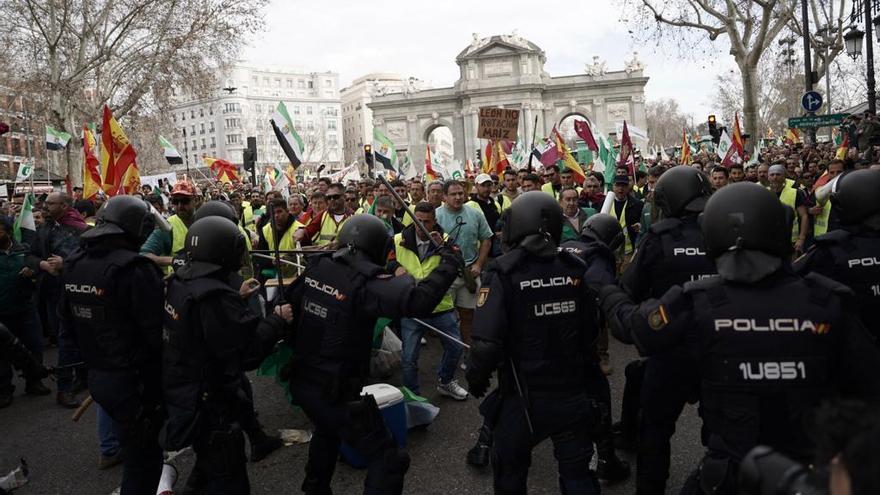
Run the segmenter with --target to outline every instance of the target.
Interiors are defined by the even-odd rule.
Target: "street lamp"
[[[865,33],[857,28],[856,26],[852,26],[848,32],[844,36],[845,46],[847,54],[854,60],[860,56],[862,51],[862,42]]]

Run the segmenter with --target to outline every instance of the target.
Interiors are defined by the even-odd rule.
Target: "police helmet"
[[[346,248],[365,254],[370,261],[378,265],[385,265],[390,239],[389,234],[384,222],[376,216],[365,214],[358,214],[351,217],[344,223],[339,232],[337,238],[340,248]]]
[[[177,271],[185,278],[193,278],[207,275],[222,270],[234,271],[240,269],[246,249],[245,238],[235,223],[226,218],[219,216],[209,216],[194,222],[189,228],[186,235],[184,247],[186,256],[186,264]]]
[[[226,218],[234,223],[238,223],[238,218],[234,209],[230,204],[223,201],[215,200],[211,200],[200,206],[195,213],[194,218],[194,222],[206,217],[215,216]]]
[[[155,227],[155,220],[148,204],[144,201],[134,196],[126,195],[121,195],[110,198],[97,213],[96,223],[95,227],[83,233],[80,237],[86,241],[112,235],[122,235],[139,245],[143,243]]]
[[[553,242],[558,245],[561,238],[563,222],[563,211],[558,202],[550,195],[542,191],[531,191],[520,195],[510,204],[507,220],[504,226],[503,237],[504,243],[510,246],[517,245],[521,240],[530,235],[539,234],[548,235]]]
[[[838,210],[841,223],[845,225],[857,225],[880,212],[880,170],[863,169],[847,173],[838,179],[831,196],[832,203]]]
[[[707,176],[701,171],[689,166],[680,165],[672,168],[661,175],[656,183],[653,195],[653,200],[663,217],[680,217],[689,212],[698,213],[702,211],[711,192],[710,182]]]
[[[599,213],[591,216],[585,222],[581,232],[581,236],[589,240],[601,242],[605,245],[612,251],[616,251],[624,241],[624,235],[623,230],[618,220],[611,215],[604,213]]]
[[[780,258],[788,256],[791,252],[791,230],[793,214],[788,207],[782,204],[774,194],[760,185],[748,182],[739,182],[720,189],[711,196],[701,217],[701,225],[709,255],[716,258],[729,251],[746,250],[760,251]]]

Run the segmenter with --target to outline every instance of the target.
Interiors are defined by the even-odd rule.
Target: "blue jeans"
[[[403,381],[405,386],[415,393],[419,395],[418,362],[421,345],[420,340],[427,329],[408,317],[401,320]],[[438,374],[441,383],[447,383],[453,379],[462,351],[459,345],[440,337],[444,350]],[[426,323],[457,339],[461,339],[459,324],[454,311],[449,311],[421,319]]]
[[[96,403],[97,413],[97,431],[99,442],[100,455],[107,457],[112,457],[119,453],[120,449],[120,444],[116,434],[114,421],[104,409]]]

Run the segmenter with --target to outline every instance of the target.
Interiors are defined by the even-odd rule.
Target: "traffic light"
[[[708,124],[709,132],[712,137],[712,141],[716,144],[719,144],[721,134],[719,129],[718,129],[715,115],[708,115]]]
[[[370,168],[373,164],[373,158],[372,147],[370,144],[366,144],[365,146],[364,144],[364,152],[365,162]]]
[[[256,137],[247,137],[247,147],[243,151],[243,165],[245,169],[249,171],[253,171],[257,160]]]

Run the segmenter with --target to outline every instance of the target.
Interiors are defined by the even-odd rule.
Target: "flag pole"
[[[528,163],[527,170],[530,174],[533,171],[532,166],[532,162],[534,154],[533,155],[534,149],[534,144],[536,137],[537,124],[539,116],[535,115],[533,127],[533,132],[530,145],[529,152],[529,159]]]
[[[184,156],[186,172],[186,175],[189,176],[190,174],[188,155],[187,138],[185,126],[184,125],[182,129],[183,133],[184,140],[183,145],[184,143]]]

